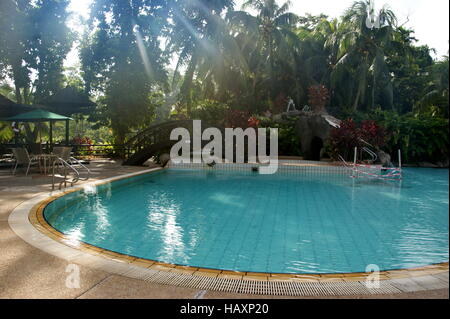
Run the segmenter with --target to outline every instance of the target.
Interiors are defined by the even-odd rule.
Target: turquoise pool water
[[[368,181],[333,175],[262,175],[248,172],[175,170],[171,169],[115,182],[64,196],[53,202],[45,210],[45,218],[53,227],[74,239],[117,252],[173,264],[238,271],[284,273],[335,273],[364,272],[368,264],[375,264],[382,270],[409,268],[448,261],[449,219],[448,213],[449,170],[406,169],[403,182]]]

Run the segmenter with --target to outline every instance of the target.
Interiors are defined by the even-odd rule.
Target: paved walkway
[[[36,175],[11,177],[9,170],[0,170],[0,298],[185,298],[189,299],[202,298],[279,298],[272,296],[264,296],[223,293],[156,284],[112,274],[83,266],[80,266],[80,275],[81,279],[80,288],[72,289],[66,287],[67,270],[68,262],[48,254],[30,245],[17,236],[11,229],[8,223],[8,216],[17,206],[40,193],[48,193],[51,189],[51,178]],[[123,167],[112,161],[94,162],[90,165],[93,172],[91,181],[138,171],[145,169],[137,167]],[[440,298],[449,299],[448,289],[424,291],[402,294],[374,296],[328,297],[326,298]]]

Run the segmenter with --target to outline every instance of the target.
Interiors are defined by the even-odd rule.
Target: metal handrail
[[[367,147],[363,147],[362,150],[369,154],[372,158],[373,163],[374,162],[377,161],[378,157],[378,155],[368,148]]]
[[[91,172],[90,169],[83,164],[77,159],[73,157],[71,157],[69,158],[70,162],[74,162],[78,165],[80,166],[87,171],[87,177],[85,178],[78,178],[81,180],[85,180],[83,181],[89,180]],[[74,169],[76,168],[71,167]]]
[[[74,174],[75,172],[75,176],[70,182],[71,186],[72,186],[80,180],[80,175],[77,169],[76,169],[71,165],[68,163],[63,159],[59,157],[58,157],[53,161],[52,170],[52,192],[55,188],[55,166],[56,164],[60,164],[63,166],[64,170],[64,178],[59,184],[59,191],[60,189],[61,191],[63,183],[65,188],[67,187],[67,182],[69,181],[67,177],[67,168],[69,168]]]

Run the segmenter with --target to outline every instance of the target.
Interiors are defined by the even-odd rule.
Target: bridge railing
[[[154,125],[140,132],[128,140],[125,144],[123,150],[124,155],[126,163],[135,155],[142,151],[147,149],[154,148],[158,146],[162,148],[166,146],[167,147],[176,142],[170,140],[170,135],[173,129],[180,127],[186,128],[190,131],[192,131],[192,120],[180,120],[174,121],[166,122]]]

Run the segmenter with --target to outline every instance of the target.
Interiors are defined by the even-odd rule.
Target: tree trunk
[[[15,83],[15,93],[16,101],[18,104],[22,104],[23,102],[22,96],[21,95],[20,88],[16,80]]]
[[[123,159],[126,156],[125,151],[122,146],[125,144],[125,135],[126,135],[124,131],[120,129],[114,129],[113,127],[114,141],[114,145],[115,143],[114,149],[115,147],[115,153],[118,157]]]
[[[21,91],[21,89],[20,91],[22,79],[21,81],[21,66],[22,60],[16,57],[12,60],[11,64],[12,66],[12,70],[14,81],[16,100],[16,102],[20,104],[24,103]]]
[[[372,96],[371,110],[374,110],[375,108],[375,101],[376,87],[377,83],[376,82],[376,76],[374,73],[373,79]]]
[[[353,110],[356,111],[358,109],[359,101],[361,93],[361,89],[358,87],[357,95],[355,99],[355,101],[353,106]]]

